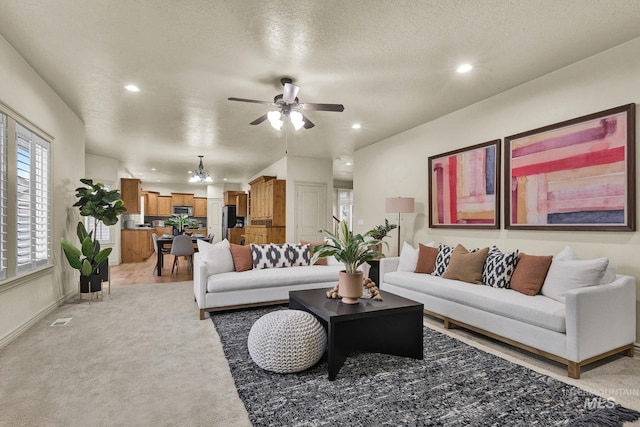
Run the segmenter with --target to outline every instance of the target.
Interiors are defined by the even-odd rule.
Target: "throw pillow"
[[[608,264],[608,258],[600,258],[591,260],[555,260],[552,262],[542,288],[541,293],[548,297],[564,303],[566,294],[570,290],[599,284],[601,279],[605,272]]]
[[[450,259],[454,248],[450,246],[442,244],[439,244],[438,250],[438,254],[436,260],[434,270],[432,275],[437,276],[443,276],[449,264]]]
[[[418,248],[414,248],[413,246],[409,244],[405,241],[399,256],[399,261],[397,271],[404,271],[413,272],[416,268],[419,252]]]
[[[304,241],[299,242],[304,245],[309,245],[309,253],[311,258],[313,255],[313,248],[318,245],[322,245],[328,243],[324,241],[318,242],[311,242],[302,240]],[[313,264],[316,265],[327,265],[327,259],[325,258],[320,258]]]
[[[310,248],[308,244],[288,244],[285,252],[285,256],[290,266],[308,266],[310,262]]]
[[[553,258],[552,256],[536,256],[519,253],[516,267],[511,279],[510,288],[529,296],[537,295],[542,287]]]
[[[612,282],[616,279],[617,273],[617,269],[616,264],[609,260],[607,267],[602,277],[599,282],[599,284],[607,284]],[[571,247],[567,245],[564,249],[554,256],[554,260],[563,260],[561,261],[570,260],[581,260]]]
[[[208,276],[210,275],[234,271],[234,264],[228,240],[225,239],[215,244],[212,244],[201,239],[197,239],[197,243],[198,251],[202,260],[206,264]]]
[[[489,286],[499,288],[510,288],[510,282],[518,260],[518,250],[512,252],[502,253],[496,246],[492,246],[487,257],[484,267],[482,277],[482,283]]]
[[[489,251],[489,247],[470,252],[459,243],[451,254],[449,265],[442,277],[449,279],[458,280],[475,284],[480,284],[482,279],[483,268]]]
[[[253,268],[253,262],[252,257],[251,250],[250,246],[244,246],[231,243],[230,246],[230,250],[232,255],[233,261],[235,267],[235,271],[240,272],[250,270]]]
[[[286,259],[285,252],[288,245],[286,244],[266,244],[262,245],[258,244],[251,244],[251,249],[254,269],[276,268],[283,267],[289,267],[290,265]]]
[[[435,267],[436,259],[439,252],[437,248],[419,244],[419,250],[417,264],[414,273],[430,274],[434,271]]]

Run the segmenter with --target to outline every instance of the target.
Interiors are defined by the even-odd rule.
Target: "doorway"
[[[303,240],[314,242],[321,241],[325,238],[323,230],[327,228],[327,185],[322,183],[295,183],[295,216],[296,220],[295,237],[295,241],[299,242]]]

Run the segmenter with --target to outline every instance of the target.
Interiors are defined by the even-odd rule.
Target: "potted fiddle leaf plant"
[[[170,226],[174,227],[174,234],[182,234],[185,228],[190,227],[196,227],[196,220],[192,218],[185,214],[181,214],[179,215],[175,215],[171,218],[164,220],[164,226]]]
[[[358,270],[358,267],[366,262],[380,257],[379,253],[373,249],[381,241],[372,237],[369,231],[363,235],[359,234],[353,234],[349,229],[347,221],[342,221],[338,226],[337,235],[326,230],[324,231],[329,240],[327,244],[317,245],[313,248],[314,254],[311,264],[313,264],[317,258],[323,258],[333,256],[345,265],[345,270],[339,272],[338,291],[338,295],[342,298],[342,302],[348,304],[357,304],[363,292],[363,272]]]
[[[102,281],[108,280],[108,257],[113,248],[101,249],[96,231],[100,222],[106,226],[115,225],[118,221],[118,216],[127,211],[118,190],[109,190],[100,182],[95,183],[90,179],[81,179],[80,181],[87,187],[77,187],[75,196],[79,199],[73,206],[78,207],[81,216],[88,216],[93,218],[93,229],[88,233],[82,220],[78,222],[76,233],[80,244],[80,248],[76,247],[68,240],[63,237],[61,243],[66,257],[71,266],[81,272],[80,285],[81,293],[96,292],[100,290]]]

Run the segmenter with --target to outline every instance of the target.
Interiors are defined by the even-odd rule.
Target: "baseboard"
[[[3,348],[21,335],[38,322],[52,312],[68,299],[77,293],[76,288],[64,296],[45,307],[42,311],[25,323],[0,339],[0,349]]]

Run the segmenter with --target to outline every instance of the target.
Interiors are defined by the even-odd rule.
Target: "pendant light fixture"
[[[197,169],[192,175],[189,180],[190,183],[203,183],[201,182],[209,183],[214,182],[210,176],[209,172],[204,169],[203,162],[202,160],[203,156],[199,154],[200,161]]]

